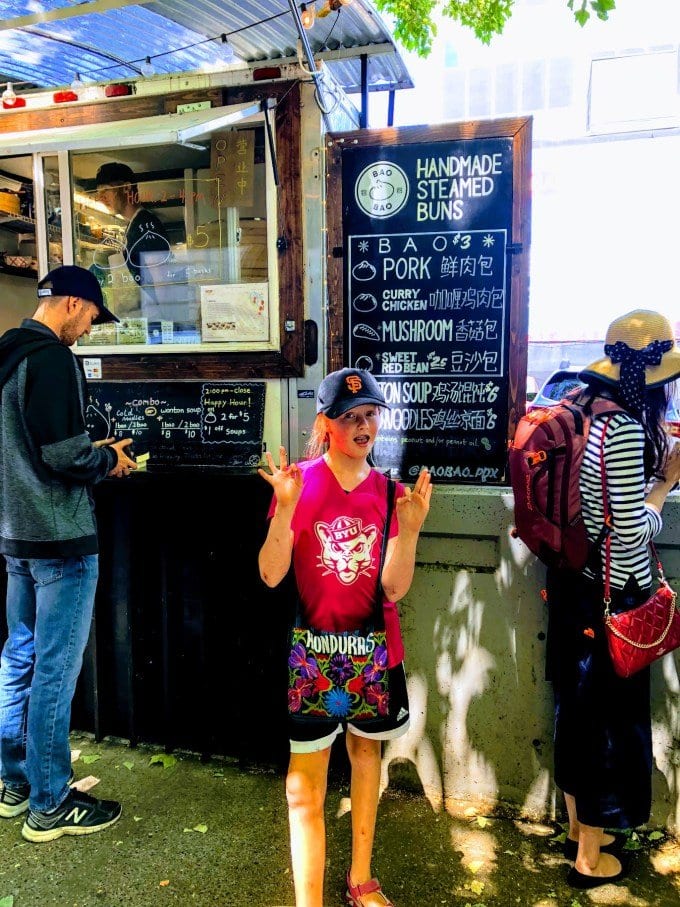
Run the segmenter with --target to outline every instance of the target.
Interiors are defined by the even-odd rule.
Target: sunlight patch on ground
[[[650,856],[650,860],[655,871],[661,875],[665,876],[676,875],[677,877],[674,881],[677,887],[680,895],[680,843],[674,841],[670,841],[663,844],[657,849],[651,852]]]

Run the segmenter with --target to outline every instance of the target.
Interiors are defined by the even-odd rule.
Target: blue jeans
[[[71,769],[69,737],[72,700],[90,630],[98,573],[98,554],[80,557],[21,559],[5,555],[7,566],[7,620],[9,635],[0,657],[0,776],[9,789],[30,783],[30,808],[40,812],[56,809],[69,793],[68,781]]]

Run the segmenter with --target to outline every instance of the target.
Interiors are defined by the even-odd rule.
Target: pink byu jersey
[[[364,625],[371,615],[376,592],[377,574],[387,502],[385,476],[374,468],[360,485],[350,492],[343,490],[324,459],[299,462],[304,480],[303,489],[291,523],[294,536],[293,563],[298,589],[305,608],[305,617],[314,628],[331,631],[355,630]],[[387,638],[389,668],[399,664],[405,657],[396,603],[384,601],[383,605]],[[393,513],[390,529],[390,538],[398,535],[398,521]],[[404,494],[404,486],[397,482],[396,499]],[[272,517],[276,502],[273,496],[268,516]]]

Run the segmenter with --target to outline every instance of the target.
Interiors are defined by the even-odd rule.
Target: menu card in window
[[[201,287],[201,324],[202,338],[203,342],[248,341],[269,341],[269,303],[267,283],[248,283],[205,286]]]

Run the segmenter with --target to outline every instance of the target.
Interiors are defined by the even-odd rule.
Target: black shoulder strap
[[[379,568],[379,584],[381,574],[385,559],[387,546],[389,539],[389,531],[394,507],[395,489],[395,483],[388,475],[387,480],[387,503],[385,523],[383,529],[382,541]]]
[[[389,475],[387,477],[387,502],[385,523],[383,529],[380,558],[377,575],[377,583],[376,594],[374,604],[374,612],[377,619],[376,624],[381,626],[384,620],[383,613],[383,591],[381,579],[382,572],[385,560],[390,528],[394,506],[395,492],[396,485]]]

